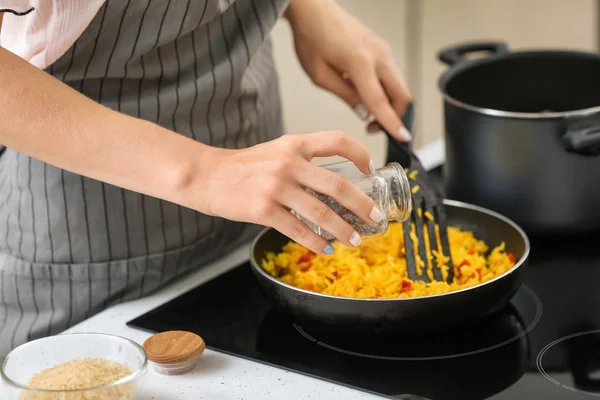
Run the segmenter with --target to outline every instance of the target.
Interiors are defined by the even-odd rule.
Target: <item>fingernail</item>
[[[334,248],[331,244],[327,244],[324,248],[324,250],[323,250],[325,254],[330,255],[334,253]]]
[[[365,120],[368,118],[369,114],[368,110],[361,104],[359,102],[354,108],[354,110],[359,117],[363,120]]]
[[[379,222],[383,221],[384,218],[381,212],[375,207],[374,206],[369,216],[375,223],[379,223]]]
[[[356,247],[360,245],[362,240],[362,239],[358,233],[354,231],[350,237],[349,241],[352,245]]]
[[[371,174],[375,174],[376,173],[376,169],[374,164],[372,160],[370,160],[369,165],[369,170]]]
[[[409,131],[403,126],[398,129],[398,135],[403,139],[408,141],[411,140],[412,137]]]

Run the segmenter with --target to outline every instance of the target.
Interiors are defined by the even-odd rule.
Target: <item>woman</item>
[[[326,228],[349,247],[360,244],[360,238],[345,222],[304,190],[307,186],[332,196],[369,222],[382,218],[370,199],[347,181],[310,163],[311,157],[340,155],[353,161],[365,174],[374,168],[366,148],[340,131],[281,136],[283,132],[277,82],[268,35],[281,14],[290,21],[299,60],[316,85],[335,93],[367,120],[369,114],[401,140],[410,140],[399,119],[411,98],[384,43],[331,0],[92,0],[87,2],[40,0],[0,1],[4,14],[1,30],[0,77],[0,167],[0,357],[27,340],[57,333],[113,304],[145,295],[182,273],[201,266],[235,248],[256,234],[258,225],[270,226],[318,253],[331,253],[334,249],[289,213],[292,208]]]

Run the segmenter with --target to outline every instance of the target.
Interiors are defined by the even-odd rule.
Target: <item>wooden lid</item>
[[[148,359],[153,362],[159,364],[178,364],[188,362],[200,356],[205,351],[205,344],[202,338],[194,333],[183,331],[166,331],[152,336],[145,341],[143,346],[146,351]]]

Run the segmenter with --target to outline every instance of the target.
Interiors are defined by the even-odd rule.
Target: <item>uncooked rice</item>
[[[47,392],[31,390],[22,392],[19,400],[128,400],[133,398],[134,392],[133,384],[128,382],[114,386],[99,388],[97,387],[109,384],[132,374],[131,368],[117,362],[102,358],[78,358],[43,370],[36,374],[27,382],[27,386],[37,389],[52,390]]]

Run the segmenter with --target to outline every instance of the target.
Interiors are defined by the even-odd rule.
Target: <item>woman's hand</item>
[[[354,185],[339,175],[310,163],[311,158],[339,155],[353,162],[365,174],[373,173],[374,167],[367,149],[359,142],[341,132],[319,132],[310,134],[290,135],[243,150],[221,151],[211,167],[213,172],[201,189],[208,197],[206,207],[210,214],[233,220],[253,223],[272,227],[316,253],[331,254],[334,248],[301,221],[291,214],[289,210],[294,210],[307,219],[325,229],[346,245],[355,246],[360,245],[361,239],[357,232],[330,208],[304,189],[310,188],[317,192],[330,196],[364,220],[373,223],[382,221],[383,217],[371,198]]]
[[[404,83],[387,44],[332,0],[292,0],[286,14],[292,28],[297,55],[304,69],[316,85],[337,95],[353,108],[362,119],[368,120],[369,114],[399,140],[405,142],[410,140],[410,134],[400,120],[411,100],[411,95]],[[371,122],[368,127],[369,133],[379,130],[376,122]]]

